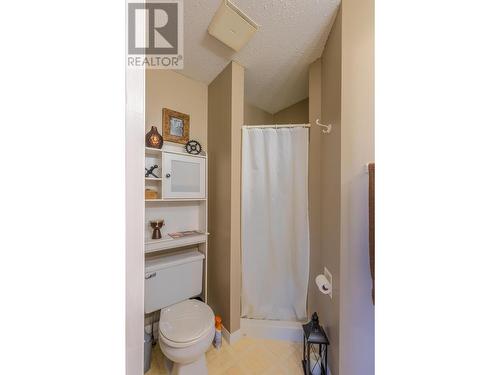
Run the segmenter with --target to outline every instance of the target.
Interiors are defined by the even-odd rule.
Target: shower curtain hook
[[[323,133],[328,134],[330,133],[332,129],[332,124],[324,125],[319,122],[319,119],[316,119],[316,124],[321,127],[325,128],[327,128],[322,130]]]

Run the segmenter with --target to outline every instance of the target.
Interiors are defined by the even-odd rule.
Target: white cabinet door
[[[169,153],[167,152],[163,154],[163,165],[162,169],[163,177],[163,198],[205,198],[205,162],[205,158]]]

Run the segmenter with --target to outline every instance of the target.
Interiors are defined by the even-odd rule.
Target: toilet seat
[[[159,332],[164,343],[173,348],[182,348],[190,346],[201,340],[205,339],[208,334],[213,334],[214,320],[214,315],[212,310],[209,306],[202,302],[197,300],[187,300],[182,302],[172,305],[161,310],[159,325]]]

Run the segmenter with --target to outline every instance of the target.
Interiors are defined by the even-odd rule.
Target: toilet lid
[[[163,337],[170,341],[178,343],[186,343],[197,339],[209,332],[214,325],[214,315],[212,310],[209,306],[202,302],[197,300],[186,300],[161,310],[159,326],[159,330]]]

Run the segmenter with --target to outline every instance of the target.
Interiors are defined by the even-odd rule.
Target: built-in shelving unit
[[[193,235],[180,238],[164,238],[156,240],[150,240],[145,243],[145,252],[148,253],[165,250],[194,245],[206,243],[207,239],[208,233],[203,233],[205,234]]]
[[[153,148],[149,147],[145,147],[145,153],[146,155],[151,154],[160,154],[164,151],[161,149]]]
[[[157,192],[157,199],[145,199],[145,254],[146,258],[154,255],[176,250],[187,247],[195,247],[205,255],[204,266],[204,283],[201,297],[206,301],[207,269],[208,250],[207,203],[207,185],[206,172],[208,160],[207,155],[190,155],[181,147],[166,145],[163,149],[145,148],[145,167],[148,168],[154,165],[158,165],[154,173],[160,178],[150,177],[145,177],[145,189],[150,189]],[[153,230],[149,221],[154,221],[164,219],[164,225],[161,229],[162,239],[152,239]],[[167,234],[181,231],[197,231],[200,233],[177,238],[172,238]]]
[[[192,201],[206,201],[206,198],[166,198],[164,199],[145,199],[146,204],[147,203],[152,202],[150,203],[159,202],[173,202]]]

